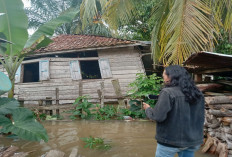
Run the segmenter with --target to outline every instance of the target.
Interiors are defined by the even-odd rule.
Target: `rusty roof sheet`
[[[192,54],[184,63],[184,65],[197,66],[204,68],[217,68],[232,67],[232,55],[228,55],[222,54],[211,52],[202,51],[202,52]]]
[[[59,36],[52,38],[53,42],[51,43],[46,47],[41,48],[35,51],[35,53],[40,53],[51,52],[69,50],[75,50],[88,48],[92,48],[107,47],[123,45],[135,44],[138,42],[134,41],[126,40],[114,38],[98,36],[90,35],[59,35]]]
[[[200,72],[206,70],[218,69],[227,68],[232,68],[232,55],[228,55],[211,52],[202,51],[202,52],[192,54],[184,63],[185,66],[191,70],[189,71],[196,72]],[[226,72],[229,73],[231,73],[231,71]]]

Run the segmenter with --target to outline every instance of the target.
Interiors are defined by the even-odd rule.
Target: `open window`
[[[80,65],[81,71],[82,79],[101,79],[101,74],[99,66],[98,60],[92,60],[90,61],[80,61]]]
[[[111,78],[112,76],[112,75],[110,67],[109,60],[106,58],[101,58],[97,60],[96,59],[90,60],[76,60],[70,61],[70,66],[71,76],[73,80],[90,79],[94,79]]]
[[[24,64],[23,80],[23,83],[32,82],[39,82],[39,62],[34,62],[36,63],[32,63]]]

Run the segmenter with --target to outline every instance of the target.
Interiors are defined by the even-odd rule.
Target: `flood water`
[[[47,152],[52,149],[57,149],[61,151],[65,152],[66,156],[68,157],[71,152],[73,148],[77,148],[78,152],[81,156],[90,157],[155,157],[156,142],[154,138],[155,134],[155,123],[148,121],[96,121],[78,120],[80,121],[65,122],[49,121],[43,122],[44,127],[46,128],[50,138],[47,143],[41,142],[31,142],[19,140],[7,139],[0,136],[0,146],[7,146],[12,145],[17,146],[21,149],[18,151],[28,152],[32,152],[28,155],[31,157],[39,157]],[[111,144],[112,148],[109,150],[92,150],[88,148],[84,148],[84,142],[80,138],[90,136],[95,137],[99,137],[103,138]],[[206,154],[202,154],[199,150],[194,157],[213,157],[212,155]]]

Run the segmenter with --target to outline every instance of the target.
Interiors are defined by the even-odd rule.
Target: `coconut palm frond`
[[[209,50],[210,44],[212,44],[209,40],[215,40],[214,35],[215,30],[210,20],[208,15],[210,14],[210,8],[201,1],[197,0],[194,1],[190,0],[176,0],[173,5],[170,11],[167,19],[165,23],[162,27],[165,33],[163,41],[167,41],[165,47],[161,53],[162,54],[161,58],[165,65],[176,64],[181,64],[193,53],[198,52],[202,50]]]
[[[83,1],[80,7],[80,15],[82,22],[82,29],[83,29],[90,24],[94,23],[93,22],[93,19],[98,17],[99,16],[98,13],[99,12],[97,8],[97,0],[83,0]]]
[[[109,1],[108,1],[103,9],[104,9],[103,16],[104,21],[108,24],[111,29],[117,30],[119,26],[124,24],[128,24],[133,17],[136,16],[136,8],[138,4],[138,0],[111,0]]]
[[[166,1],[160,1],[156,4],[151,13],[151,16],[149,20],[150,23],[154,23],[154,28],[153,26],[151,41],[152,57],[155,64],[158,62],[161,55],[160,51],[161,52],[165,52],[162,50],[166,42],[164,40],[163,42],[164,32],[161,28],[161,27],[166,19],[169,12],[170,1],[168,0]]]
[[[230,0],[226,0],[226,4],[225,2],[226,6],[226,13],[224,22],[224,26],[225,30],[229,32],[230,34],[232,30],[232,1]]]

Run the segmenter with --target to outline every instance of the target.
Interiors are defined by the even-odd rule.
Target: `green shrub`
[[[162,85],[163,79],[155,74],[155,73],[149,76],[146,76],[146,75],[142,73],[138,73],[135,81],[129,84],[129,86],[131,89],[127,92],[129,96],[131,99],[129,102],[130,106],[130,110],[132,111],[130,116],[134,118],[145,118],[146,116],[144,110],[142,110],[142,102],[146,102],[147,103],[153,107],[155,105],[156,101],[157,100],[152,100],[147,97],[149,95],[158,95],[160,91]]]
[[[100,105],[96,105],[97,109],[93,110],[96,112],[93,114],[95,120],[106,120],[113,119],[117,117],[117,109],[113,106],[109,105],[105,105],[105,106],[101,108]]]
[[[74,105],[74,109],[72,109],[66,112],[70,113],[71,113],[71,114],[70,118],[74,120],[78,118],[79,116],[83,119],[87,119],[91,118],[92,114],[90,109],[94,106],[92,103],[88,102],[88,98],[85,96],[81,96],[77,98],[73,104]]]

